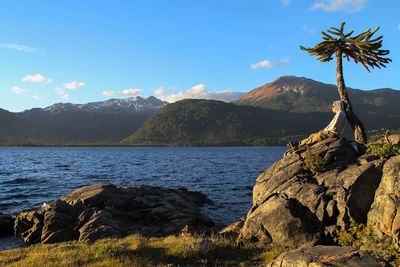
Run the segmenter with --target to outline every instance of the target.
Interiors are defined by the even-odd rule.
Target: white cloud
[[[144,92],[143,91],[143,90],[136,88],[134,89],[126,89],[122,90],[121,94],[125,96],[136,96]]]
[[[255,69],[262,68],[272,68],[273,66],[271,61],[267,60],[263,60],[259,62],[254,64],[251,64],[251,68]]]
[[[164,95],[165,91],[165,88],[164,87],[160,87],[158,88],[153,90],[153,91],[155,95],[156,96],[160,96]]]
[[[196,85],[192,87],[188,90],[189,94],[194,96],[201,95],[205,93],[205,85],[203,84],[200,84]]]
[[[106,90],[102,92],[102,95],[106,97],[121,96],[137,96],[143,93],[143,90],[138,88],[134,88],[136,89],[125,89],[119,92],[112,91],[110,90]]]
[[[257,63],[253,64],[251,64],[251,68],[253,69],[266,68],[270,69],[274,68],[283,67],[289,64],[289,58],[284,58],[284,59],[277,61],[263,60]]]
[[[111,97],[116,95],[117,94],[113,91],[105,90],[107,91],[103,91],[102,94],[103,96],[107,97]]]
[[[10,49],[19,51],[21,52],[32,53],[44,55],[44,52],[43,52],[39,50],[38,49],[23,45],[16,44],[10,43],[1,43],[0,46],[2,48]]]
[[[17,95],[23,95],[24,93],[28,91],[28,89],[25,89],[17,86],[13,86],[11,89],[11,92]]]
[[[66,94],[66,90],[75,90],[79,88],[82,88],[86,86],[85,82],[79,81],[70,81],[72,82],[65,83],[60,87],[58,87],[54,89],[57,94],[59,95],[62,100],[65,100],[69,98],[69,96],[67,92]]]
[[[229,102],[237,100],[244,95],[245,95],[245,92],[238,92],[230,90],[221,90],[223,91],[219,91],[213,92],[208,94],[208,98],[207,99],[217,100],[222,101]]]
[[[292,1],[293,0],[281,0],[282,4],[286,7],[290,5]]]
[[[64,88],[60,87],[56,87],[58,88],[55,88],[56,93],[59,95],[62,100],[65,100],[69,98],[69,95],[65,92]]]
[[[80,88],[82,88],[86,86],[85,82],[79,81],[73,81],[63,84],[63,87],[64,89],[73,90]]]
[[[33,95],[32,98],[33,100],[38,101],[42,100],[42,98],[41,97],[37,95]]]
[[[398,26],[398,30],[400,31],[400,23]]]
[[[53,82],[53,80],[49,78],[47,78],[41,74],[37,74],[33,75],[28,75],[22,78],[23,83],[24,82],[37,83],[48,84]]]
[[[321,9],[328,12],[338,12],[342,11],[347,12],[357,12],[359,11],[367,5],[368,0],[321,0],[323,1],[316,2],[312,7],[312,9]]]
[[[239,92],[235,92],[231,90],[216,91],[212,92],[207,92],[205,84],[199,84],[194,86],[193,86],[185,91],[177,92],[179,93],[167,94],[165,92],[165,88],[161,87],[154,90],[153,91],[156,97],[157,97],[164,101],[171,103],[181,100],[186,99],[202,99],[217,100],[229,102],[239,99],[244,93]]]

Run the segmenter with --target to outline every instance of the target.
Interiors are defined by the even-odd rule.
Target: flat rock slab
[[[150,186],[138,186],[130,187],[107,184],[96,184],[77,189],[40,209],[20,212],[14,219],[14,234],[29,244],[38,243],[51,243],[74,240],[89,241],[110,237],[120,237],[131,234],[139,234],[153,236],[162,236],[179,233],[186,225],[195,232],[203,232],[208,230],[214,225],[212,221],[200,213],[200,208],[207,200],[206,196],[198,192],[192,192],[183,188],[177,189],[168,189]]]
[[[344,266],[349,267],[379,267],[381,266],[372,255],[365,251],[356,249],[357,248],[346,246],[347,247],[331,246],[317,246],[305,249],[298,249],[289,251],[282,254],[267,266],[272,267],[328,267],[335,266],[340,267]]]

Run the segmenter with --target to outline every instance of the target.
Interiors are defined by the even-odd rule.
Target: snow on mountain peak
[[[115,98],[104,101],[87,103],[87,104],[58,103],[52,105],[44,109],[45,110],[54,113],[59,113],[65,111],[109,111],[113,112],[124,111],[143,111],[150,110],[159,109],[166,105],[167,103],[156,98],[152,96],[145,98],[139,96],[122,99],[115,99]]]

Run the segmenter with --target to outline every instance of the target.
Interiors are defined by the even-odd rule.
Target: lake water
[[[280,157],[284,151],[285,147],[230,147],[226,148],[0,148],[0,213],[10,213],[39,206],[44,202],[49,202],[79,187],[95,183],[112,183],[118,185],[135,185],[142,184],[166,187],[186,187],[187,189],[204,193],[213,203],[202,210],[217,223],[228,224],[245,215],[251,206],[251,198],[252,188],[258,175]]]

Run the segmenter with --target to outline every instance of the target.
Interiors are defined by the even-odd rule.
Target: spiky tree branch
[[[351,103],[344,82],[342,60],[344,56],[349,62],[351,58],[356,63],[361,63],[369,73],[371,69],[384,67],[393,60],[384,56],[389,55],[389,50],[382,49],[382,40],[383,36],[374,37],[374,34],[379,30],[379,26],[373,30],[369,29],[358,35],[352,37],[354,30],[346,33],[344,31],[345,22],[340,25],[340,29],[332,27],[327,30],[327,32],[322,31],[323,42],[315,45],[314,47],[308,48],[300,46],[301,49],[308,52],[311,56],[316,56],[319,61],[324,62],[328,62],[335,58],[337,66],[336,70],[337,86],[341,100],[346,101],[346,116],[354,132],[356,142],[359,144],[359,151],[363,152],[367,140],[364,127],[362,123],[353,112]]]
[[[344,32],[344,21],[341,25],[340,29],[332,27],[325,32],[321,31],[324,41],[311,48],[307,48],[303,46],[299,47],[312,55],[318,57],[317,59],[322,62],[327,62],[332,60],[337,50],[339,50],[347,60],[353,59],[355,63],[361,63],[365,68],[369,73],[371,69],[385,67],[388,63],[392,61],[390,58],[384,57],[389,54],[389,50],[381,49],[382,45],[382,35],[372,39],[374,35],[381,27],[377,27],[372,31],[369,29],[358,35],[352,36],[354,32],[353,30],[347,33]]]

